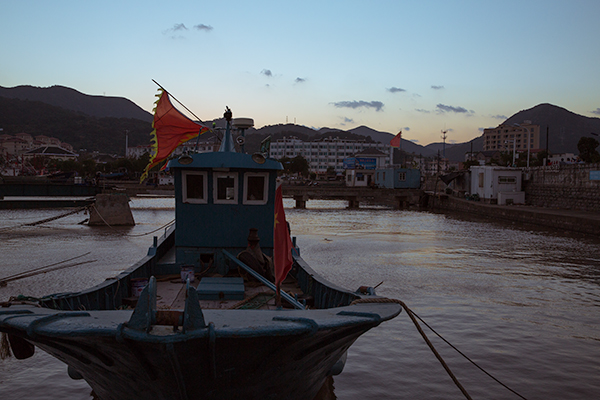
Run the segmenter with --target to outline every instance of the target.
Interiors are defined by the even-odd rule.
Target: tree
[[[478,166],[480,165],[478,160],[468,160],[463,163],[463,169],[468,170],[469,170],[471,166]]]
[[[537,158],[533,164],[531,165],[536,166],[543,166],[544,164],[544,159],[549,159],[549,153],[545,150],[543,150],[537,153]]]
[[[290,160],[290,170],[292,173],[296,173],[304,177],[307,177],[309,172],[309,164],[307,160],[301,155],[297,155],[297,156]]]
[[[589,137],[581,137],[579,141],[577,146],[579,151],[579,156],[584,162],[589,163],[593,163],[600,162],[600,155],[596,149],[600,144],[596,139]]]
[[[284,174],[289,175],[291,172],[290,168],[291,166],[291,159],[288,157],[285,156],[278,160],[282,165],[284,169]]]

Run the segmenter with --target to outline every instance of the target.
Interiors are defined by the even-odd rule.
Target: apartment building
[[[484,129],[483,139],[484,137],[483,151],[487,151],[496,150],[513,152],[511,151],[521,152],[540,148],[540,125],[532,125],[531,121],[525,121],[521,124],[516,124],[508,125],[502,124],[495,128]]]
[[[391,164],[391,153],[389,144],[358,141],[330,137],[324,139],[306,142],[295,137],[285,137],[271,143],[269,155],[270,158],[279,159],[284,157],[293,158],[299,155],[303,157],[308,161],[310,170],[319,174],[325,174],[328,168],[332,167],[337,174],[342,174],[344,170],[344,158],[353,157],[359,153],[369,150],[378,150],[383,153],[382,168]]]

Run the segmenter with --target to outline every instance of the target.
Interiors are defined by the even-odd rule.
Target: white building
[[[376,149],[382,153],[382,163],[384,167],[391,165],[390,150],[389,144],[349,140],[329,137],[329,138],[307,142],[301,140],[296,137],[285,137],[271,143],[269,155],[270,158],[279,159],[284,157],[293,158],[299,155],[303,157],[308,161],[310,170],[319,174],[325,174],[328,168],[332,167],[339,176],[344,172],[344,159],[355,155],[368,149]]]
[[[470,168],[471,174],[471,195],[476,194],[486,203],[496,203],[500,205],[513,204],[525,204],[525,197],[524,193],[521,189],[522,181],[522,171],[516,168],[489,166],[473,166]]]

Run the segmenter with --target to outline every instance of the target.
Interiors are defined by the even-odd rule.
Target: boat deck
[[[251,280],[244,280],[244,299],[230,299],[200,300],[200,305],[202,309],[276,309],[275,298],[275,292],[259,282]],[[182,283],[180,276],[174,275],[157,277],[157,308],[164,310],[180,310],[184,309],[186,294],[186,284]],[[282,289],[293,296],[295,294],[301,295],[302,291],[298,288],[293,279],[288,279],[282,284]],[[200,282],[203,277],[196,277],[194,281],[190,283],[194,288],[198,288]],[[220,275],[206,276],[209,277],[220,277]]]
[[[275,299],[275,295],[274,291],[252,278],[244,277],[244,298],[233,300],[229,299],[207,300],[200,300],[201,309],[276,309]],[[186,285],[182,281],[180,275],[170,275],[166,276],[157,276],[157,308],[164,310],[183,310],[185,303],[185,289]],[[282,285],[282,289],[293,296],[303,294],[294,279],[288,276]],[[165,255],[160,258],[158,264],[176,264],[176,254],[175,247],[172,247]],[[215,274],[200,274],[196,273],[194,281],[190,284],[197,289],[201,279],[205,277],[210,278],[222,277],[221,275]],[[284,301],[284,308],[286,304]]]

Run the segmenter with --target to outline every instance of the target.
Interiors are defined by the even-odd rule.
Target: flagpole
[[[176,101],[183,107],[201,123],[204,124],[204,122],[198,117],[189,109],[181,102],[174,96],[156,81],[153,78],[152,81],[164,91],[167,93]]]

